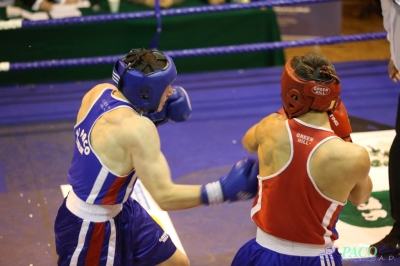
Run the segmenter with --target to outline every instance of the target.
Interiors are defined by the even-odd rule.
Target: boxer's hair
[[[306,54],[303,56],[296,56],[291,60],[291,64],[297,76],[306,80],[318,79],[322,81],[328,81],[335,78],[337,84],[341,83],[337,76],[335,68],[327,58],[321,55],[316,54],[311,52]],[[315,70],[321,70],[317,72]],[[325,69],[325,71],[322,70]]]
[[[165,68],[168,62],[167,58],[162,54],[150,50],[142,49],[140,50],[136,50],[132,51],[128,54],[126,56],[123,60],[127,65],[131,62],[130,68],[135,69],[145,74],[148,74],[156,71]],[[155,53],[157,53],[157,58],[155,54]]]

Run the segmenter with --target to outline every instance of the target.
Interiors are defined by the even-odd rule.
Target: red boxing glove
[[[352,133],[352,129],[348,116],[348,114],[344,105],[342,101],[337,107],[333,112],[328,112],[329,119],[330,125],[335,134],[347,142],[352,142],[350,135]]]

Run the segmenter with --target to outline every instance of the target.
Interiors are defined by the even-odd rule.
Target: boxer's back
[[[94,124],[90,134],[90,142],[97,155],[104,164],[112,171],[120,175],[124,175],[130,172],[134,167],[132,163],[132,159],[130,155],[131,151],[131,145],[126,140],[126,132],[130,130],[132,134],[136,123],[131,121],[133,120],[142,118],[131,108],[117,108],[101,116]],[[77,121],[81,121],[87,115],[88,111],[104,89],[109,88],[115,89],[114,97],[124,99],[113,85],[105,83],[106,84],[99,84],[87,93],[83,99],[77,118]]]
[[[333,138],[323,143],[317,147],[311,158],[309,163],[311,176],[319,189],[325,196],[341,202],[345,202],[349,196],[350,192],[357,182],[358,176],[364,176],[368,175],[369,167],[369,156],[367,152],[364,148],[352,143],[345,142],[338,138]],[[260,122],[256,130],[256,135],[260,144],[258,151],[260,162],[260,177],[269,176],[275,174],[286,166],[292,155],[291,150],[289,134],[286,124],[286,117],[279,114],[272,114]],[[307,137],[301,141],[308,142]]]

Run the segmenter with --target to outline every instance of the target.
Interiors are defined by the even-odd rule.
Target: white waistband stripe
[[[316,245],[299,243],[286,240],[278,238],[266,233],[259,228],[257,228],[256,242],[262,246],[266,248],[282,254],[290,255],[295,256],[330,256],[326,252],[326,250],[335,251],[336,247],[332,247],[332,244],[326,245]]]
[[[72,189],[71,189],[67,197],[66,204],[67,208],[74,214],[82,219],[87,220],[94,222],[104,222],[109,220],[115,217],[122,209],[122,204],[110,205],[99,205],[91,204],[87,203],[82,200],[74,193]]]

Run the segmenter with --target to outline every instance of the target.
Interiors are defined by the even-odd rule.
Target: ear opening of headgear
[[[292,60],[288,60],[285,65],[282,75],[281,88],[282,105],[289,118],[295,117],[304,114],[310,110],[325,111],[333,111],[340,102],[340,94],[341,90],[340,81],[336,74],[327,66],[324,66],[314,69],[307,65],[305,65],[312,73],[312,78],[308,79],[299,77],[292,66]],[[324,80],[320,78],[324,76]]]
[[[172,59],[164,53],[157,50],[135,49],[130,51],[130,53],[116,62],[113,69],[112,80],[118,88],[131,103],[137,108],[146,113],[154,113],[158,108],[163,94],[169,85],[176,79],[177,73],[175,65]]]

